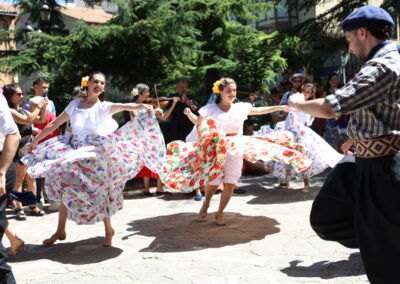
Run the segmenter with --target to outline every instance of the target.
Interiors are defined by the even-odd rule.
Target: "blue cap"
[[[354,11],[348,15],[342,23],[341,27],[343,31],[350,31],[361,27],[372,28],[376,27],[378,28],[388,25],[394,27],[394,22],[392,18],[389,13],[385,10],[379,7],[371,5],[366,5]]]

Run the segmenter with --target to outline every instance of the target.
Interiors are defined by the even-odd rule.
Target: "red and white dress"
[[[195,136],[196,142],[173,141],[167,145],[166,159],[160,177],[164,184],[168,187],[167,191],[174,192],[189,192],[200,186],[207,184],[217,185],[222,182],[236,184],[241,175],[243,159],[255,162],[259,159],[281,161],[291,164],[297,172],[307,169],[310,164],[309,159],[301,152],[305,149],[300,145],[285,141],[273,140],[269,138],[261,138],[242,135],[243,124],[253,107],[248,103],[234,103],[227,112],[222,111],[215,103],[202,107],[198,112],[205,118],[198,127],[195,127],[188,137],[187,141],[193,140]]]

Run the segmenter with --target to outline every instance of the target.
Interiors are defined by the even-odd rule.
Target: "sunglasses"
[[[291,82],[296,83],[301,83],[303,81],[301,80],[294,80]]]

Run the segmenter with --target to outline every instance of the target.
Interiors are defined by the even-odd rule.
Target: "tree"
[[[241,87],[251,91],[268,88],[268,83],[274,80],[276,71],[286,68],[286,62],[281,53],[292,49],[294,53],[302,49],[297,38],[277,34],[267,35],[251,26],[243,25],[244,20],[256,20],[259,13],[267,13],[272,3],[264,3],[254,0],[153,0],[139,1],[118,1],[118,12],[110,22],[97,28],[89,27],[81,21],[69,36],[63,37],[34,33],[28,49],[20,51],[18,55],[0,59],[0,67],[4,72],[30,74],[39,71],[52,73],[54,77],[51,91],[58,94],[69,93],[73,86],[79,84],[81,77],[94,70],[100,70],[109,76],[109,85],[126,93],[134,85],[139,82],[151,83],[160,81],[162,85],[161,92],[167,93],[173,89],[164,87],[171,86],[176,77],[185,76],[192,80],[192,90],[199,94],[206,68],[218,67],[226,74],[236,79]],[[56,101],[60,106],[65,105],[65,98],[61,95]]]

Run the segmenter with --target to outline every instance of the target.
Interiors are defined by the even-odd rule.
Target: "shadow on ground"
[[[290,266],[281,270],[284,273],[291,277],[305,277],[310,278],[312,277],[324,279],[329,279],[342,277],[359,276],[365,274],[363,267],[361,258],[360,253],[352,253],[347,260],[343,260],[334,262],[324,261],[317,262],[309,266],[304,266],[298,265],[303,261],[297,260],[290,262]]]
[[[245,216],[238,213],[226,212],[224,215],[226,226],[217,226],[214,221],[214,217],[215,213],[209,213],[206,219],[199,219],[198,214],[194,213],[180,213],[171,215],[161,216],[134,221],[128,224],[133,228],[127,230],[135,232],[122,238],[125,239],[137,235],[147,236],[156,238],[148,247],[141,250],[141,252],[173,252],[190,251],[228,246],[245,243],[255,240],[260,240],[265,238],[265,236],[277,233],[281,230],[276,226],[280,224],[274,219],[262,216]]]
[[[300,202],[310,200],[314,200],[320,189],[330,170],[326,170],[326,171],[316,176],[311,179],[311,187],[308,192],[303,192],[303,182],[292,180],[289,188],[282,188],[276,187],[277,183],[277,179],[266,175],[260,176],[245,176],[240,179],[241,187],[239,188],[247,190],[246,195],[251,195],[255,197],[247,202],[249,204],[282,204],[296,202]]]
[[[8,258],[8,262],[12,263],[15,262],[23,262],[43,259],[47,259],[65,264],[73,264],[78,265],[102,262],[119,256],[123,250],[115,247],[102,247],[103,237],[96,237],[76,242],[62,242],[49,247],[45,247],[41,245],[26,244],[23,251],[22,249],[17,255]]]

